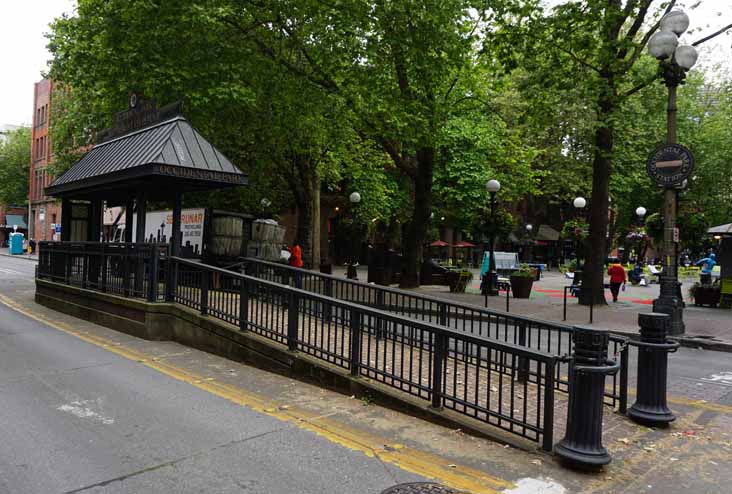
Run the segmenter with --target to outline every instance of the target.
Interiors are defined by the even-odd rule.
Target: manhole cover
[[[381,494],[460,494],[460,492],[435,483],[430,483],[420,482],[418,483],[406,483],[393,486],[381,492]]]

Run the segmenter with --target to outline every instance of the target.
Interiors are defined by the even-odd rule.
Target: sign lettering
[[[647,163],[647,172],[650,178],[658,185],[664,187],[671,187],[683,183],[690,175],[694,167],[694,159],[692,154],[686,147],[676,144],[665,144],[658,147],[650,156]]]

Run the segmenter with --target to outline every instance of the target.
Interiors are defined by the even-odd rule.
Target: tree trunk
[[[425,147],[417,150],[417,170],[414,182],[414,211],[411,219],[406,227],[403,249],[403,262],[400,288],[413,288],[419,286],[419,269],[422,259],[422,252],[431,210],[433,175],[435,151],[434,147]]]
[[[302,250],[303,268],[310,269],[319,263],[320,248],[319,243],[320,222],[319,203],[320,181],[318,177],[311,173],[303,173],[302,194],[296,194],[297,212],[298,213],[297,224],[297,233],[296,238]]]
[[[320,178],[316,176],[314,180],[312,192],[312,260],[311,267],[316,267],[320,265],[321,257],[321,223],[320,190]]]
[[[608,96],[600,96],[600,112],[598,116],[598,127],[595,132],[595,148],[593,166],[593,185],[590,212],[590,232],[587,241],[588,246],[586,263],[583,269],[582,289],[580,293],[579,303],[583,305],[589,305],[591,301],[596,305],[606,304],[604,289],[604,262],[606,254],[606,238],[608,222],[609,190],[609,184],[612,160],[614,129],[611,121],[613,108],[612,102]],[[608,81],[608,85],[612,87],[612,81]]]

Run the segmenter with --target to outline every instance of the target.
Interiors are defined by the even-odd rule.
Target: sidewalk
[[[572,283],[559,272],[551,271],[545,273],[540,281],[534,283],[530,299],[518,299],[511,297],[509,303],[511,313],[572,325],[589,325],[589,307],[579,305],[576,298],[567,296],[567,320],[563,320],[564,287]],[[695,306],[688,296],[688,289],[694,281],[682,279],[682,292],[687,305],[684,311],[684,320],[686,325],[685,344],[692,346],[697,343],[711,349],[716,347],[732,352],[732,310]],[[660,289],[658,283],[644,287],[627,284],[625,291],[621,292],[618,303],[613,303],[609,291],[606,291],[607,305],[593,307],[593,327],[631,334],[638,334],[637,318],[639,313],[652,311],[652,300],[658,297]],[[450,293],[447,286],[428,285],[417,288],[412,291],[431,296],[484,307],[485,297],[480,294],[479,271],[473,268],[474,278],[465,293]],[[501,292],[499,297],[488,297],[488,307],[495,310],[506,311],[505,293]],[[358,271],[359,280],[365,282],[367,278],[367,267],[363,266]],[[333,275],[345,277],[345,269],[338,267],[333,270]]]
[[[19,255],[11,255],[9,252],[9,248],[0,248],[0,256],[7,256],[18,259],[23,259],[32,261],[36,262],[38,261],[38,257],[37,253],[30,255],[26,253]]]

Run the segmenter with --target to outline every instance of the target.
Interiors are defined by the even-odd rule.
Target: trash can
[[[24,253],[23,245],[24,239],[24,234],[15,232],[10,234],[10,254],[16,255],[20,255]]]

